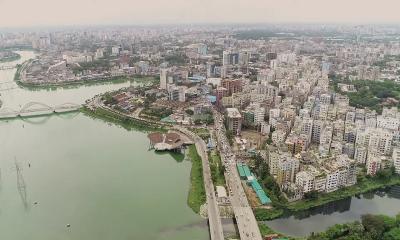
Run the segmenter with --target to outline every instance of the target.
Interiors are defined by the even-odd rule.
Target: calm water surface
[[[130,239],[180,240],[193,239],[203,240],[208,239],[208,230],[204,220],[192,212],[186,203],[189,186],[190,162],[186,160],[178,161],[168,154],[156,154],[148,149],[148,141],[145,133],[126,130],[99,120],[92,119],[79,113],[72,113],[35,118],[0,121],[0,239],[19,240],[24,239],[37,240],[52,239],[65,240],[85,239],[89,240]],[[126,82],[118,84],[106,84],[66,89],[62,88],[33,91],[19,88],[8,91],[0,91],[4,107],[16,109],[29,102],[36,101],[51,105],[61,104],[67,102],[80,103],[97,94],[130,85]],[[15,70],[0,71],[0,83],[11,86]],[[31,52],[23,52],[21,62],[33,56]],[[21,168],[18,181],[15,158]]]
[[[290,216],[270,221],[266,221],[266,224],[276,231],[293,236],[307,236],[312,232],[320,232],[325,230],[332,225],[351,222],[359,220],[363,214],[382,214],[392,216],[394,216],[400,212],[400,186],[395,186],[382,191],[377,191],[372,193],[368,193],[355,197],[349,198],[331,203],[307,211],[303,211]]]

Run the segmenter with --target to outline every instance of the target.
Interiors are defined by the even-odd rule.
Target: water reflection
[[[352,198],[350,197],[348,198],[329,203],[319,207],[313,208],[309,210],[305,211],[297,212],[293,214],[294,218],[299,220],[311,217],[312,216],[321,214],[324,215],[330,215],[337,212],[340,213],[346,212],[346,211],[350,210],[351,202]],[[291,216],[286,216],[286,218],[290,217]]]
[[[269,226],[276,231],[287,235],[296,236],[306,236],[313,232],[320,232],[325,230],[332,225],[359,220],[361,216],[368,213],[371,214],[380,214],[392,216],[396,215],[400,211],[399,207],[400,201],[400,185],[363,194],[326,204],[322,206],[313,208],[309,210],[288,214],[281,218],[274,220],[264,222]]]

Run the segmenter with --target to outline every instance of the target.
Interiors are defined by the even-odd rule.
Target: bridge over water
[[[11,69],[16,68],[16,66],[2,65],[4,66],[0,66],[0,70],[7,70]]]
[[[18,110],[13,109],[5,107],[0,109],[0,119],[7,119],[21,117],[31,117],[43,115],[46,115],[54,113],[62,113],[76,111],[81,107],[81,105],[73,103],[64,103],[59,105],[53,106],[49,106],[43,103],[37,102],[29,102],[23,106]]]

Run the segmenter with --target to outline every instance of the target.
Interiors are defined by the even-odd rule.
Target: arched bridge
[[[15,66],[11,66],[3,65],[5,66],[0,66],[0,70],[7,70],[12,69],[17,67]]]
[[[23,106],[18,110],[11,109],[9,108],[1,108],[0,111],[0,119],[12,118],[21,117],[28,117],[44,115],[55,113],[59,113],[75,111],[79,109],[81,105],[73,103],[65,103],[58,105],[54,106],[50,106],[46,104],[39,102],[29,102]]]

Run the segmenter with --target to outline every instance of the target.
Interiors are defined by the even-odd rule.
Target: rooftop
[[[241,115],[238,109],[236,108],[228,108],[226,109],[227,115],[230,118],[241,118]]]

